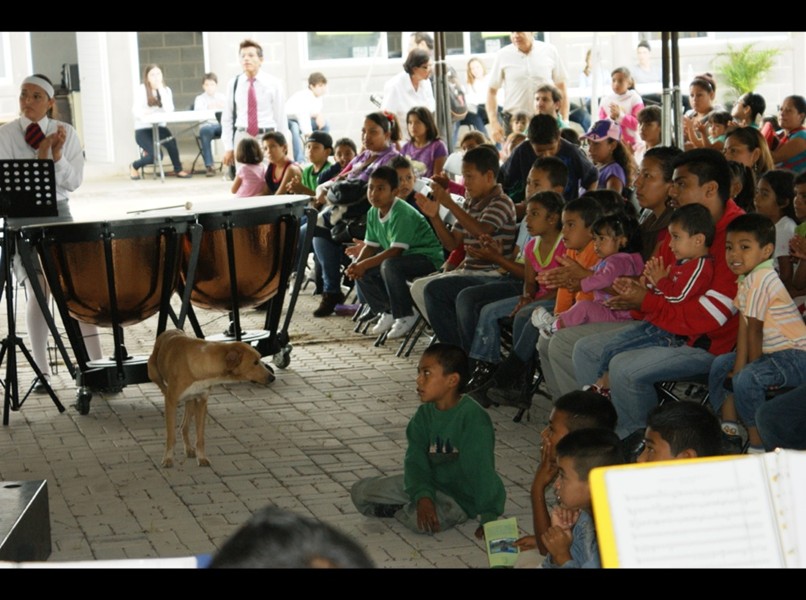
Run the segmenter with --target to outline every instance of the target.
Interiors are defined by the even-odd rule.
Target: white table
[[[175,139],[181,134],[191,130],[207,121],[216,119],[216,111],[212,110],[196,111],[159,112],[143,115],[142,121],[152,124],[153,136],[154,178],[156,178],[158,168],[161,181],[164,181],[164,171],[160,153],[161,147],[164,143]],[[178,132],[172,131],[172,135],[162,140],[159,137],[159,126],[166,126],[172,124],[185,124]]]

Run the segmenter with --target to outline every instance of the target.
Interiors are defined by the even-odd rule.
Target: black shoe
[[[467,390],[471,391],[479,388],[489,381],[496,371],[497,365],[495,364],[482,361],[477,361],[475,368],[467,384]]]
[[[373,512],[375,516],[379,518],[393,518],[396,512],[403,508],[405,506],[401,504],[394,505],[390,504],[378,504],[374,506]]]
[[[38,379],[32,388],[32,393],[37,394],[48,394],[48,388],[46,384],[42,379]]]
[[[334,312],[336,305],[344,303],[345,299],[344,294],[340,292],[334,293],[324,292],[318,308],[313,313],[313,317],[325,317],[330,315]]]

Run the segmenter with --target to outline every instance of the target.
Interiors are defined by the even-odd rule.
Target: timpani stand
[[[242,341],[254,345],[262,356],[272,356],[276,367],[285,368],[290,362],[290,348],[288,330],[298,294],[304,278],[305,260],[298,261],[297,273],[282,327],[280,323],[287,286],[292,272],[299,239],[300,223],[303,214],[313,223],[316,218],[316,211],[307,207],[310,196],[294,195],[280,195],[264,197],[231,198],[224,202],[194,202],[193,209],[203,230],[188,316],[196,337],[214,341]],[[223,334],[205,336],[192,307],[229,313],[230,325]],[[267,310],[263,329],[245,330],[241,328],[240,309],[259,307]],[[310,226],[302,246],[302,253],[305,257],[310,250],[314,227]],[[191,272],[186,266],[182,273]]]
[[[58,216],[58,210],[55,191],[55,176],[53,160],[19,160],[0,160],[0,215],[3,219],[2,268],[0,272],[0,288],[5,292],[8,330],[0,348],[0,364],[6,360],[6,375],[2,382],[4,394],[3,425],[9,425],[9,411],[18,411],[30,395],[37,380],[41,382],[57,408],[62,413],[65,409],[53,391],[49,383],[22,340],[16,333],[16,323],[14,299],[14,282],[12,276],[12,262],[15,251],[17,232],[10,219],[38,219]],[[38,377],[20,400],[16,352],[18,348]],[[33,284],[37,282],[35,270],[28,270]]]
[[[148,383],[147,356],[130,355],[125,346],[124,327],[144,320],[158,313],[157,336],[165,330],[169,315],[178,328],[182,329],[189,304],[189,292],[183,295],[180,313],[177,318],[170,305],[172,295],[177,290],[181,260],[186,255],[191,265],[197,260],[201,229],[195,214],[182,211],[166,211],[146,216],[114,215],[103,221],[78,221],[36,224],[21,228],[20,240],[21,256],[32,262],[36,250],[78,363],[75,378],[78,387],[76,407],[81,415],[88,414],[92,391],[116,393],[128,384]],[[114,344],[112,356],[106,359],[90,360],[77,320],[112,329]],[[192,269],[186,276],[193,282]]]

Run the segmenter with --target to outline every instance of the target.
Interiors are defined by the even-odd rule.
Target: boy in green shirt
[[[477,538],[482,538],[484,523],[497,519],[503,512],[506,496],[503,482],[496,472],[494,454],[495,434],[489,414],[471,397],[462,393],[468,377],[467,355],[461,348],[449,344],[435,343],[425,350],[418,364],[417,393],[422,403],[408,425],[406,432],[408,444],[402,475],[362,479],[352,486],[351,495],[354,505],[365,516],[392,517],[418,533],[436,533],[478,516],[480,524],[475,533]]]
[[[367,302],[374,313],[382,316],[371,332],[378,335],[388,331],[388,338],[401,337],[409,331],[416,320],[407,281],[436,272],[444,260],[442,247],[435,233],[423,215],[404,200],[397,197],[399,187],[398,172],[392,166],[380,166],[370,176],[367,195],[371,206],[368,212],[364,244],[354,262],[345,271],[347,276],[355,280],[362,298]]]
[[[305,147],[306,154],[310,164],[303,168],[301,178],[295,177],[289,182],[287,189],[289,193],[315,196],[315,190],[319,182],[319,176],[331,166],[330,157],[333,153],[333,143],[331,135],[322,131],[313,131],[308,138]]]

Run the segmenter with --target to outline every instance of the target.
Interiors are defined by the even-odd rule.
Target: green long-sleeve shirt
[[[421,405],[409,423],[407,429],[408,448],[406,453],[404,471],[405,490],[413,503],[424,497],[435,498],[436,490],[451,496],[471,518],[478,516],[482,524],[495,519],[503,513],[506,496],[503,482],[496,472],[494,455],[495,435],[491,420],[485,409],[469,396],[465,395],[454,408],[444,411],[439,410],[431,403]]]

